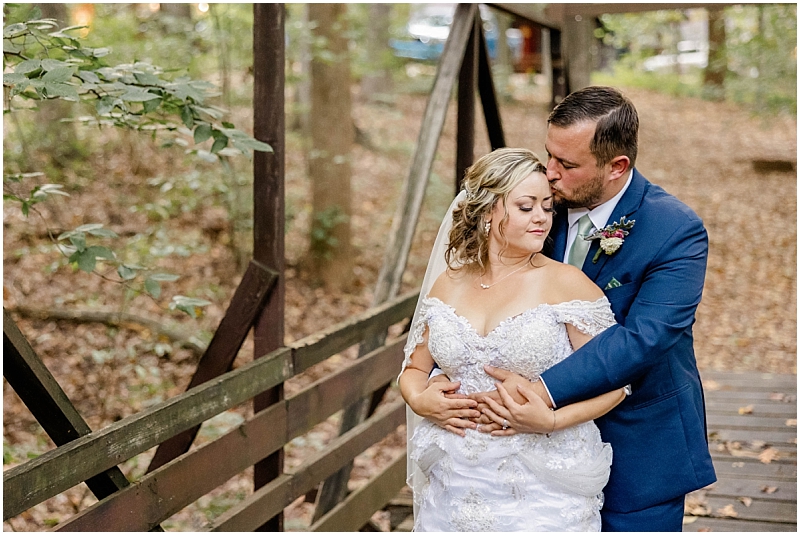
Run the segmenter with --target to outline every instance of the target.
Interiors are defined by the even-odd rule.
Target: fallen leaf
[[[721,389],[720,388],[720,384],[716,381],[712,380],[707,380],[702,382],[703,388],[708,391],[712,391]]]
[[[778,487],[765,485],[761,488],[761,492],[768,494],[772,494],[776,492],[778,489]]]
[[[737,513],[732,504],[729,504],[724,507],[717,510],[717,514],[724,517],[738,517],[738,511]]]
[[[743,462],[733,462],[732,465],[733,468],[740,468],[745,466],[745,463]]]
[[[752,503],[752,498],[745,496],[741,497],[737,499],[747,507],[749,507]]]
[[[762,449],[767,445],[767,441],[759,440],[755,439],[757,440],[752,440],[748,443],[748,447],[751,449],[758,450]]]
[[[768,464],[779,457],[779,452],[776,448],[769,447],[763,451],[758,455],[758,459],[764,464]]]
[[[751,405],[746,405],[748,406],[741,407],[737,410],[740,415],[751,414],[753,413],[753,406]]]
[[[683,525],[691,524],[697,521],[698,517],[696,516],[684,516],[682,521]]]
[[[713,531],[712,528],[707,527],[703,527],[696,530],[699,532],[711,532]]]
[[[772,400],[777,401],[781,401],[785,398],[785,394],[776,392],[774,392],[770,394],[769,399]]]
[[[797,419],[787,419],[786,422],[786,426],[793,427],[797,427]]]

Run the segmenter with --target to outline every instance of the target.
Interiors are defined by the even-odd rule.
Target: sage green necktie
[[[592,222],[587,213],[578,220],[578,229],[576,237],[573,243],[568,256],[568,263],[582,270],[583,264],[591,244],[591,242],[583,239],[589,235],[594,227]]]

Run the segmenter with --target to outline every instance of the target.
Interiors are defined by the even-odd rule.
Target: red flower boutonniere
[[[627,221],[624,215],[619,221],[600,229],[585,237],[586,240],[591,240],[600,239],[600,246],[592,260],[593,264],[597,262],[602,251],[608,255],[612,255],[623,245],[625,236],[629,235],[629,230],[634,226],[635,220]]]

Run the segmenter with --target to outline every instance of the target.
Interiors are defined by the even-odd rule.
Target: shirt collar
[[[584,215],[588,214],[595,228],[600,229],[606,226],[609,218],[632,181],[633,169],[631,169],[624,186],[614,197],[591,210],[584,208],[568,208],[568,221],[570,229],[574,223]]]

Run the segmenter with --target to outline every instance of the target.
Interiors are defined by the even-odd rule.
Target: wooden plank
[[[708,415],[717,414],[738,414],[739,409],[744,407],[751,406],[753,411],[751,415],[758,416],[781,417],[788,419],[797,417],[797,408],[795,404],[775,402],[776,401],[749,401],[745,402],[733,400],[706,400],[706,410]]]
[[[238,473],[278,450],[288,441],[308,431],[327,417],[364,395],[362,389],[374,388],[394,378],[394,372],[402,360],[403,339],[389,346],[376,350],[352,366],[310,385],[291,398],[281,401],[251,418],[222,437],[173,461],[144,477],[131,488],[93,506],[73,518],[57,529],[65,531],[143,531],[164,520]],[[325,400],[324,408],[319,407],[321,398]]]
[[[189,390],[225,373],[229,370],[255,319],[262,308],[270,291],[278,277],[278,273],[255,261],[251,261],[208,347],[198,363],[196,371],[187,387]],[[168,439],[158,447],[147,471],[152,471],[187,451],[190,447],[200,427],[196,425]]]
[[[313,334],[289,345],[293,352],[294,372],[299,373],[329,357],[355,344],[377,332],[384,331],[390,326],[412,316],[420,292],[410,292],[401,296],[385,302],[350,319]]]
[[[790,404],[796,404],[796,395],[795,390],[785,389],[774,389],[770,387],[764,387],[757,391],[748,391],[736,390],[732,388],[710,392],[706,390],[706,397],[716,400],[737,401],[747,402],[756,401]],[[779,399],[774,400],[770,398],[771,394],[779,395],[783,395],[783,400]]]
[[[3,506],[6,517],[13,516],[45,500],[162,442],[166,439],[252,397],[256,394],[284,381],[292,375],[290,349],[283,349],[274,352],[271,356],[255,361],[175,397],[44,454],[28,462],[5,471],[3,475]]]
[[[713,531],[718,532],[797,532],[796,524],[791,523],[758,522],[724,518],[713,518],[699,517],[694,521],[683,524],[683,532]]]
[[[285,19],[286,15],[284,3],[254,3],[253,8],[253,104],[254,138],[272,145],[273,153],[255,153],[253,163],[253,197],[254,201],[253,228],[254,259],[275,270],[279,275],[279,281],[254,323],[254,354],[258,357],[284,346],[285,286],[285,83]],[[283,451],[281,450],[254,466],[254,488],[259,488],[283,472]],[[277,385],[268,391],[260,394],[253,400],[254,412],[258,412],[283,398],[283,385]],[[259,529],[268,531],[283,531],[282,516],[280,514]]]
[[[405,453],[396,457],[389,466],[370,480],[367,484],[355,491],[317,522],[310,526],[309,531],[320,532],[329,532],[356,531],[368,521],[372,514],[386,504],[405,485],[406,473],[406,458]]]
[[[760,479],[764,478],[778,482],[787,481],[797,481],[797,467],[795,463],[789,464],[775,462],[768,464],[757,462],[750,462],[745,458],[734,460],[722,460],[712,457],[714,466],[718,479]]]
[[[754,499],[749,507],[735,499],[708,496],[707,501],[707,505],[712,512],[712,516],[722,516],[718,511],[729,505],[733,505],[733,509],[738,513],[737,519],[766,522],[796,523],[797,517],[797,508],[796,503],[760,500]]]
[[[738,429],[726,429],[722,428],[716,429],[709,428],[709,439],[713,441],[737,441],[744,442],[756,439],[765,441],[771,444],[791,444],[796,446],[793,441],[797,438],[797,434],[796,429],[788,428],[785,430],[774,430],[770,431],[762,430],[755,431]]]
[[[578,15],[585,16],[598,16],[604,14],[627,13],[634,13],[661,10],[681,10],[736,5],[731,3],[617,3],[568,3],[564,5],[564,15],[568,17],[574,17]]]
[[[542,27],[557,30],[561,30],[561,18],[549,17],[539,9],[535,4],[520,3],[489,3],[488,6],[505,12],[515,16],[529,21]]]
[[[290,439],[336,412],[372,392],[395,378],[402,363],[405,339],[400,338],[386,346],[358,360],[351,366],[317,382],[307,389],[307,395],[286,399],[287,411],[292,415],[289,420],[287,433]]]
[[[381,303],[397,294],[407,262],[408,256],[418,220],[425,191],[443,127],[453,87],[460,68],[463,53],[473,25],[477,4],[457,4],[452,25],[440,59],[432,90],[427,103],[411,167],[404,184],[387,242],[386,252],[376,285],[373,304]]]
[[[466,170],[474,161],[475,122],[476,88],[478,69],[478,54],[477,50],[482,29],[480,15],[476,12],[472,19],[471,31],[464,51],[458,76],[457,99],[456,157],[454,188],[454,196],[459,194]]]
[[[772,500],[796,503],[797,499],[797,481],[788,481],[776,482],[767,478],[759,479],[743,479],[739,480],[724,478],[713,484],[707,491],[707,496],[726,497],[735,499],[742,496],[764,500],[768,501]],[[774,492],[770,493],[763,491],[764,488],[772,488],[770,487],[778,488]]]
[[[792,432],[796,432],[796,425],[793,426],[787,425],[787,420],[791,421],[797,418],[777,417],[759,415],[754,412],[753,414],[743,415],[731,415],[707,414],[708,430],[713,430],[717,428],[732,429],[771,430],[779,430]]]
[[[722,372],[706,371],[701,374],[701,378],[704,384],[709,383],[713,386],[730,387],[747,391],[756,388],[770,387],[779,389],[784,388],[790,388],[796,391],[797,383],[796,375],[776,374],[761,372]]]
[[[336,472],[341,465],[350,461],[368,447],[387,435],[405,421],[405,403],[400,399],[387,406],[361,424],[327,444],[325,449],[299,466],[293,474],[285,474],[261,489],[221,515],[206,528],[210,531],[249,531],[291,503],[297,497],[307,492],[322,480]]]
[[[3,373],[9,383],[56,445],[60,446],[91,433],[91,429],[78,412],[58,383],[30,345],[9,314],[4,307],[3,312]],[[129,485],[128,480],[117,466],[113,466],[104,472],[86,479],[87,486],[99,500]],[[4,520],[14,515],[7,515],[4,507]]]
[[[495,150],[506,146],[504,134],[498,102],[494,85],[490,61],[484,31],[479,31],[480,41],[478,49],[479,54],[478,61],[478,85],[482,106],[485,121],[491,149]]]
[[[148,474],[128,488],[91,506],[58,526],[55,531],[97,532],[102,531],[126,531],[130,532],[147,531],[240,472],[282,447],[286,442],[286,408],[283,403],[261,412],[221,437],[178,458]]]

